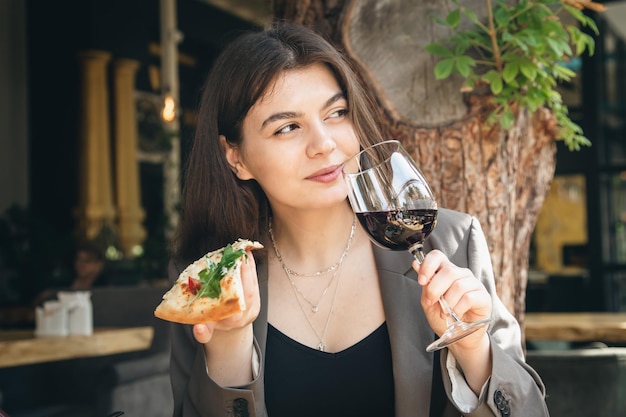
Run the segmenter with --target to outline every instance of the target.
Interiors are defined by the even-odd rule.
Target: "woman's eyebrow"
[[[267,119],[264,120],[262,124],[262,128],[263,128],[267,125],[277,120],[292,118],[301,116],[302,114],[303,113],[296,112],[292,112],[286,111],[288,112],[281,112],[270,115]]]
[[[329,107],[330,106],[336,102],[340,100],[345,98],[345,96],[343,92],[338,92],[338,93],[334,95],[328,100],[326,102],[323,108]]]
[[[295,112],[287,111],[285,112],[279,112],[271,115],[266,119],[262,122],[262,128],[271,123],[275,121],[285,119],[298,117],[303,114],[299,112]],[[325,102],[322,108],[326,108],[338,101],[345,98],[344,92],[339,92],[334,95]]]

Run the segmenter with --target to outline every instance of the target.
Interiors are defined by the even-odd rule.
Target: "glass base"
[[[491,318],[485,318],[485,319],[470,323],[467,323],[460,321],[455,322],[449,326],[441,337],[429,345],[426,349],[427,352],[432,352],[446,347],[486,326],[490,324],[492,320]]]

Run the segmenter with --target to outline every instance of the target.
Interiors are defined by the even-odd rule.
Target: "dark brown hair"
[[[88,254],[93,256],[97,261],[105,261],[105,251],[103,246],[92,240],[81,240],[76,244],[75,253],[84,252]]]
[[[303,68],[315,64],[324,64],[333,72],[346,97],[356,134],[363,145],[380,141],[381,137],[377,124],[375,108],[349,63],[341,53],[321,36],[302,26],[280,22],[262,31],[242,35],[227,46],[216,60],[203,88],[195,135],[185,169],[181,218],[177,233],[173,242],[174,255],[188,262],[241,237],[263,241],[266,232],[268,205],[266,196],[255,180],[241,181],[231,172],[218,136],[223,134],[230,144],[239,145],[243,139],[241,132],[243,121],[251,107],[261,98],[279,74],[287,70]]]

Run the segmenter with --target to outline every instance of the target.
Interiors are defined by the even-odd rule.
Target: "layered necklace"
[[[301,310],[311,329],[319,341],[317,349],[321,351],[325,351],[325,347],[323,340],[334,309],[335,300],[339,284],[340,275],[341,268],[353,241],[355,234],[357,221],[356,216],[354,216],[350,234],[343,252],[337,262],[330,266],[324,269],[310,273],[299,273],[293,270],[286,265],[278,248],[273,234],[271,217],[269,220],[268,230],[270,239],[276,256],[289,282],[294,293],[295,298]],[[303,294],[293,279],[293,277],[318,277],[329,273],[333,273],[328,283],[316,302],[312,301]],[[310,319],[303,305],[301,300],[304,300],[310,307],[310,311],[314,314],[318,312],[320,303],[331,287],[335,279],[337,281],[331,302],[331,306],[323,328],[321,334],[317,332]]]

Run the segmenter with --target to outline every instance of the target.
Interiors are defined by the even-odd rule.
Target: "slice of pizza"
[[[174,284],[164,295],[162,300],[155,310],[154,315],[159,318],[169,321],[185,324],[199,324],[214,321],[218,321],[245,310],[246,308],[241,277],[241,269],[246,249],[260,249],[264,246],[258,242],[244,239],[240,239],[222,248],[208,253],[188,266],[183,270]]]

